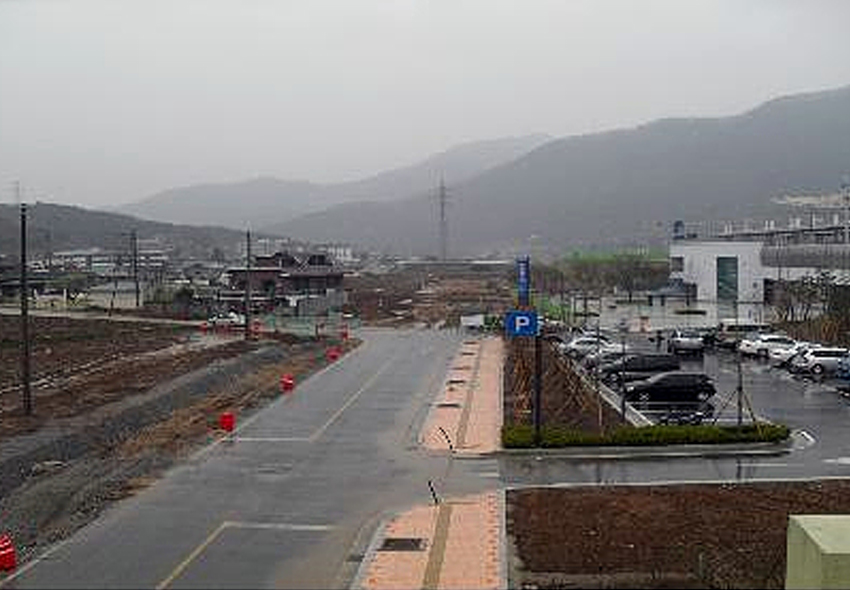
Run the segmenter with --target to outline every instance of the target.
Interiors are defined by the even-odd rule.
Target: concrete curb
[[[354,577],[349,587],[352,590],[361,590],[365,587],[364,582],[380,545],[382,544],[386,536],[386,527],[393,517],[394,513],[386,513],[378,520],[378,524],[373,534]]]
[[[746,443],[722,445],[680,445],[633,447],[623,446],[575,447],[552,449],[505,449],[495,454],[499,456],[512,457],[534,456],[536,457],[577,461],[680,458],[741,457],[754,456],[777,456],[790,453],[793,449],[793,441],[789,440],[778,443]]]

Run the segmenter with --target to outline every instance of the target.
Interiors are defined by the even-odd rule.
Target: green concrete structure
[[[831,588],[837,589],[850,588],[850,515],[789,515],[787,538],[787,554],[786,589]]]

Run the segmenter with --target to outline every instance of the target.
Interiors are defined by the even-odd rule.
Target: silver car
[[[789,371],[796,373],[810,373],[817,376],[836,372],[840,360],[848,354],[848,350],[844,348],[834,348],[822,347],[808,350],[804,353],[794,357],[791,361],[789,367]]]
[[[702,354],[705,347],[704,341],[702,335],[698,332],[690,330],[674,330],[671,334],[668,340],[667,348],[669,353],[674,354]]]

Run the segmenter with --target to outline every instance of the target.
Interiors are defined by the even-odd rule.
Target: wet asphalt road
[[[364,344],[342,360],[298,386],[293,396],[281,399],[242,423],[235,440],[205,448],[154,486],[118,505],[47,555],[27,565],[6,587],[22,588],[41,587],[133,588],[152,587],[296,587],[328,588],[347,587],[355,576],[360,558],[381,518],[413,504],[431,502],[428,480],[433,480],[439,494],[466,493],[498,485],[495,460],[453,461],[416,450],[416,438],[435,392],[440,388],[449,363],[463,338],[449,331],[414,330],[363,331]]]
[[[241,427],[235,442],[208,447],[138,497],[125,501],[40,560],[33,562],[5,587],[319,587],[338,588],[350,586],[372,534],[382,518],[413,504],[431,502],[427,482],[432,479],[440,495],[453,495],[495,488],[534,485],[640,484],[654,482],[741,481],[850,476],[850,444],[845,433],[850,422],[850,404],[828,385],[796,379],[759,361],[744,361],[744,386],[758,414],[795,428],[793,452],[777,457],[659,459],[565,460],[535,454],[472,460],[453,460],[417,451],[416,436],[462,337],[452,332],[423,330],[393,331],[364,331],[365,345],[338,363],[299,386],[294,396],[276,402]],[[715,378],[719,393],[716,406],[736,389],[735,356],[719,352],[683,362],[684,369],[704,370]]]

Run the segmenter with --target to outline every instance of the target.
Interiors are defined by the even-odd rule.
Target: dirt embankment
[[[850,480],[819,482],[581,488],[515,490],[508,493],[508,530],[518,561],[512,585],[537,588],[608,587],[631,588],[784,588],[787,520],[789,514],[850,514]]]
[[[36,416],[22,416],[19,392],[8,386],[0,398],[5,410],[0,416],[0,529],[11,532],[24,559],[91,521],[111,502],[131,494],[155,480],[165,470],[216,435],[219,414],[226,410],[240,414],[280,396],[279,381],[282,373],[294,373],[298,382],[325,364],[328,341],[272,335],[254,343],[232,338],[220,340],[162,326],[75,321],[48,321],[40,328],[48,338],[37,338],[34,349],[36,359],[61,354],[61,363],[40,365],[41,374],[53,374],[35,386]],[[4,351],[2,362],[7,374],[9,357]],[[342,346],[348,350],[358,344],[350,340]],[[53,350],[45,354],[45,341]]]

